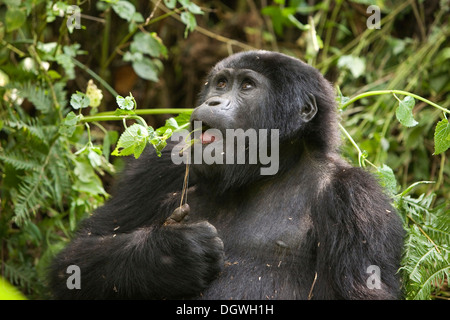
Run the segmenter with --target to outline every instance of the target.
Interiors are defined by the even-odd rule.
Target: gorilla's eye
[[[226,79],[222,79],[224,78],[220,79],[219,80],[217,83],[216,88],[220,89],[224,89],[227,85],[227,83]]]
[[[253,88],[254,87],[254,83],[250,80],[246,79],[247,80],[244,80],[241,86],[242,89],[244,90],[248,90]]]

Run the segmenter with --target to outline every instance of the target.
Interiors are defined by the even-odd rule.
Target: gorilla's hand
[[[186,293],[194,291],[198,293],[207,287],[208,283],[217,277],[223,266],[224,262],[224,248],[222,240],[219,237],[216,229],[213,225],[206,221],[199,222],[190,224],[180,223],[171,224],[163,226],[160,231],[165,234],[164,237],[167,242],[166,246],[170,247],[170,253],[162,257],[162,261],[167,261],[167,271],[173,273],[166,277],[172,279],[177,279],[177,289],[185,288],[181,290]]]

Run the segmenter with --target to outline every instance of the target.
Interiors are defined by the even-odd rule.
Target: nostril
[[[228,99],[223,98],[219,97],[214,97],[210,99],[204,103],[209,107],[220,107],[224,109],[228,109],[230,104],[230,100]]]
[[[212,106],[210,107],[216,106],[221,104],[221,101],[217,100],[213,100],[208,102],[208,106]]]

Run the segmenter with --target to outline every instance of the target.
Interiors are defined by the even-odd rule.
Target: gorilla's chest
[[[255,193],[242,195],[242,201],[233,201],[217,203],[207,200],[199,211],[199,220],[205,219],[215,226],[224,244],[225,256],[225,265],[220,277],[213,282],[210,288],[203,293],[203,298],[236,299],[274,299],[306,298],[307,292],[300,292],[298,288],[309,288],[314,275],[314,270],[310,270],[309,266],[314,259],[314,249],[316,245],[312,232],[312,223],[308,206],[303,199],[302,192],[294,188],[286,189],[281,188],[262,188]],[[193,217],[197,211],[191,205],[191,210]]]
[[[218,232],[224,243],[226,255],[231,259],[241,260],[245,259],[266,265],[280,264],[284,262],[295,263],[304,257],[300,257],[300,251],[302,255],[310,252],[304,248],[311,246],[312,237],[311,233],[312,227],[309,204],[305,200],[307,196],[304,190],[296,189],[294,183],[285,188],[285,184],[272,185],[268,184],[257,189],[234,196],[227,201],[216,202],[203,196],[195,201],[194,207],[191,206],[192,217],[198,214],[196,220],[207,220],[217,228]]]

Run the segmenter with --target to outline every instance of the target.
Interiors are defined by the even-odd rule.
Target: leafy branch
[[[388,94],[399,94],[407,96],[410,96],[418,100],[420,100],[446,113],[450,114],[450,110],[446,109],[431,101],[420,96],[406,91],[398,90],[378,90],[376,91],[371,91],[365,92],[347,100],[347,101],[340,106],[341,109],[345,109],[346,107],[363,98],[372,96]]]
[[[414,99],[416,99],[424,102],[443,112],[444,118],[436,124],[434,136],[435,148],[434,156],[440,154],[446,151],[450,146],[450,124],[445,114],[450,114],[450,110],[447,109],[431,101],[420,96],[406,91],[398,90],[381,90],[377,91],[371,91],[360,94],[350,99],[345,97],[339,96],[338,101],[340,105],[340,110],[344,109],[355,102],[363,98],[380,95],[391,94],[399,101],[399,105],[396,110],[396,116],[398,121],[403,125],[407,127],[415,127],[418,123],[414,118],[412,111],[414,107],[415,103]],[[360,165],[365,161],[364,153],[358,148],[349,134],[342,126],[339,126],[355,147],[358,152],[358,158]],[[406,96],[402,101],[395,95],[398,94]]]
[[[166,140],[171,136],[174,131],[181,130],[189,126],[189,116],[193,109],[149,109],[137,110],[137,105],[136,101],[131,93],[128,97],[117,96],[116,101],[119,107],[116,111],[99,113],[94,115],[85,116],[81,113],[81,109],[89,106],[92,98],[99,94],[96,90],[90,90],[91,97],[81,92],[73,94],[70,102],[73,108],[80,110],[78,116],[74,112],[70,112],[65,119],[60,129],[60,133],[69,136],[71,136],[75,130],[75,126],[79,123],[84,123],[88,130],[88,144],[83,148],[93,149],[88,122],[92,122],[96,123],[100,121],[122,121],[125,129],[118,140],[117,146],[111,155],[120,156],[127,156],[133,154],[137,159],[149,143],[154,147],[159,157],[162,150],[167,144]],[[168,119],[165,126],[156,130],[152,127],[148,125],[144,119],[139,115],[148,114],[165,114],[167,113],[181,114],[177,117]],[[127,127],[126,120],[135,120],[139,122]]]

